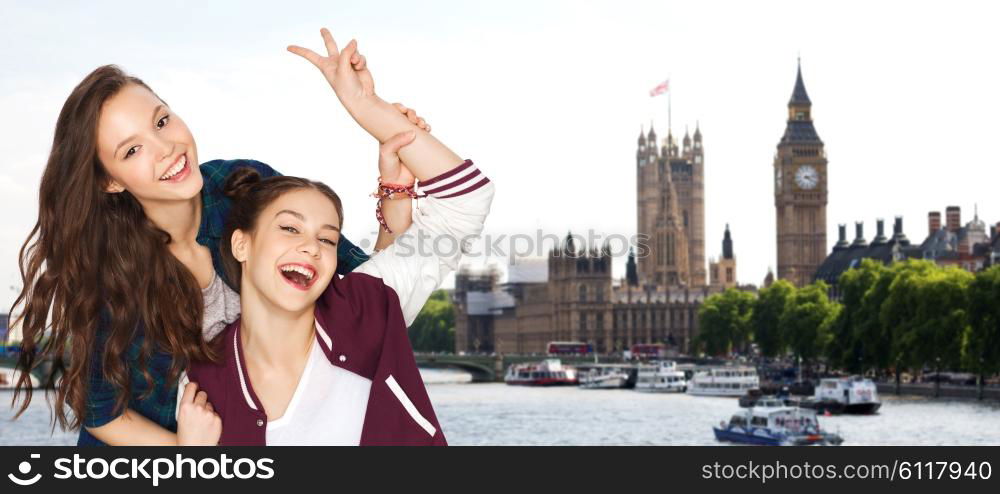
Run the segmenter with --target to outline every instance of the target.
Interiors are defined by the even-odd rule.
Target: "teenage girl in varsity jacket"
[[[323,184],[293,177],[262,178],[251,170],[235,172],[225,189],[234,202],[222,245],[228,273],[240,290],[242,315],[214,341],[217,361],[191,363],[187,375],[189,381],[178,401],[178,436],[197,437],[205,444],[240,445],[373,445],[377,444],[442,445],[446,443],[418,372],[406,331],[428,297],[469,248],[470,237],[480,234],[494,194],[494,185],[469,161],[461,158],[358,83],[354,71],[337,71],[337,47],[326,30],[322,31],[331,57],[322,57],[304,48],[290,48],[319,67],[357,123],[382,141],[405,138],[412,131],[411,142],[382,160],[402,160],[419,182],[413,185],[380,183],[380,193],[417,197],[411,225],[399,239],[343,278],[336,276],[336,247],[344,214],[338,196]],[[349,56],[356,48],[353,40],[339,56]]]

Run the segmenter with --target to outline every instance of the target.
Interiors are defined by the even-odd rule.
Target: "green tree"
[[[866,298],[876,284],[888,271],[882,263],[866,259],[859,266],[843,272],[837,282],[837,288],[840,292],[840,301],[842,308],[830,328],[831,336],[825,352],[827,359],[831,365],[854,372],[864,372],[866,366],[875,366],[876,362],[865,359],[866,332],[874,328],[865,321]],[[872,318],[877,322],[878,310],[870,310],[876,315]]]
[[[754,294],[730,288],[721,293],[712,295],[706,299],[699,309],[698,313],[699,321],[699,332],[696,343],[701,350],[710,355],[725,355],[735,348],[745,349],[750,340],[749,322],[751,317],[754,300]]]
[[[981,399],[984,376],[1000,373],[1000,264],[978,273],[969,288],[969,325],[963,337],[962,348],[962,358],[964,366],[977,374],[977,382]]]
[[[750,324],[753,340],[757,345],[762,355],[766,357],[774,357],[784,353],[789,346],[782,336],[780,321],[796,291],[796,287],[786,280],[780,279],[770,286],[760,290],[757,298],[753,305]]]
[[[912,261],[900,266],[890,286],[889,295],[882,307],[882,322],[893,331],[893,351],[896,361],[907,368],[920,370],[929,365],[937,371],[947,368],[955,369],[961,364],[961,345],[968,323],[968,288],[974,278],[972,274],[956,267],[941,268],[927,261]]]
[[[412,346],[415,351],[432,352],[454,352],[454,310],[446,290],[435,290],[417,317],[408,329],[408,335]]]
[[[932,262],[921,260],[905,260],[877,270],[878,276],[862,300],[861,312],[855,334],[861,346],[863,363],[866,368],[874,368],[879,371],[893,369],[898,385],[902,369],[912,366],[912,353],[906,342],[906,335],[910,332],[913,321],[912,314],[908,309],[916,300],[906,298],[904,291],[900,291],[897,285],[903,280],[922,276],[938,268]]]
[[[820,280],[796,291],[780,320],[782,337],[788,344],[793,353],[800,358],[809,366],[820,356],[827,345],[830,338],[830,326],[837,316],[840,309],[839,305],[829,300],[828,295],[828,285]]]

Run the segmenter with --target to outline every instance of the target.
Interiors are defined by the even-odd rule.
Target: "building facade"
[[[453,295],[456,309],[456,352],[539,353],[545,353],[550,341],[575,341],[592,343],[595,351],[602,354],[620,352],[637,343],[666,343],[671,350],[682,353],[690,351],[692,340],[697,333],[697,310],[701,302],[711,292],[707,286],[696,289],[678,286],[657,289],[651,283],[640,288],[637,277],[612,278],[610,250],[606,247],[599,249],[578,247],[569,235],[562,245],[550,250],[545,260],[525,259],[509,267],[507,281],[499,284],[488,270],[461,269],[456,278],[456,289]],[[636,258],[631,252],[628,263],[630,271],[635,272]]]
[[[928,234],[921,244],[912,244],[903,231],[903,217],[896,217],[891,238],[885,235],[883,219],[876,220],[876,235],[870,242],[865,239],[863,222],[855,222],[855,237],[852,242],[846,239],[846,225],[839,225],[839,240],[815,273],[814,279],[825,281],[830,287],[830,296],[838,299],[840,294],[837,285],[840,276],[843,272],[860,265],[863,259],[872,259],[885,264],[908,259],[922,259],[932,261],[941,266],[954,266],[974,272],[996,264],[1000,259],[1000,222],[987,228],[976,212],[972,221],[963,225],[961,221],[961,209],[957,206],[949,206],[946,210],[946,221],[942,224],[940,211],[931,211],[928,215]]]

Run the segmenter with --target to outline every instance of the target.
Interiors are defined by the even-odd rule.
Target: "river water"
[[[738,407],[734,398],[695,397],[684,394],[651,394],[625,390],[587,390],[574,387],[537,388],[505,385],[501,383],[471,384],[467,373],[448,370],[422,370],[431,400],[449,444],[456,445],[716,445],[711,427],[728,418]],[[820,417],[821,426],[844,436],[845,445],[1000,445],[1000,403],[969,400],[941,400],[882,395],[883,405],[878,415]],[[11,422],[10,392],[0,392],[0,445],[75,445],[76,434],[57,431],[50,435],[49,408],[39,393],[25,416]]]

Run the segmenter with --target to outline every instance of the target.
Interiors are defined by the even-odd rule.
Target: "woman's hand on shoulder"
[[[387,183],[402,185],[409,185],[415,183],[415,177],[400,159],[398,153],[401,148],[412,142],[415,137],[415,133],[410,131],[399,133],[379,146],[379,176]],[[418,116],[414,110],[400,103],[394,103],[393,106],[411,122],[424,131],[430,132],[431,127],[423,118]]]
[[[190,382],[184,388],[178,413],[177,442],[179,446],[218,446],[222,431],[222,421],[208,400],[207,394],[203,391],[198,391],[198,383]]]

